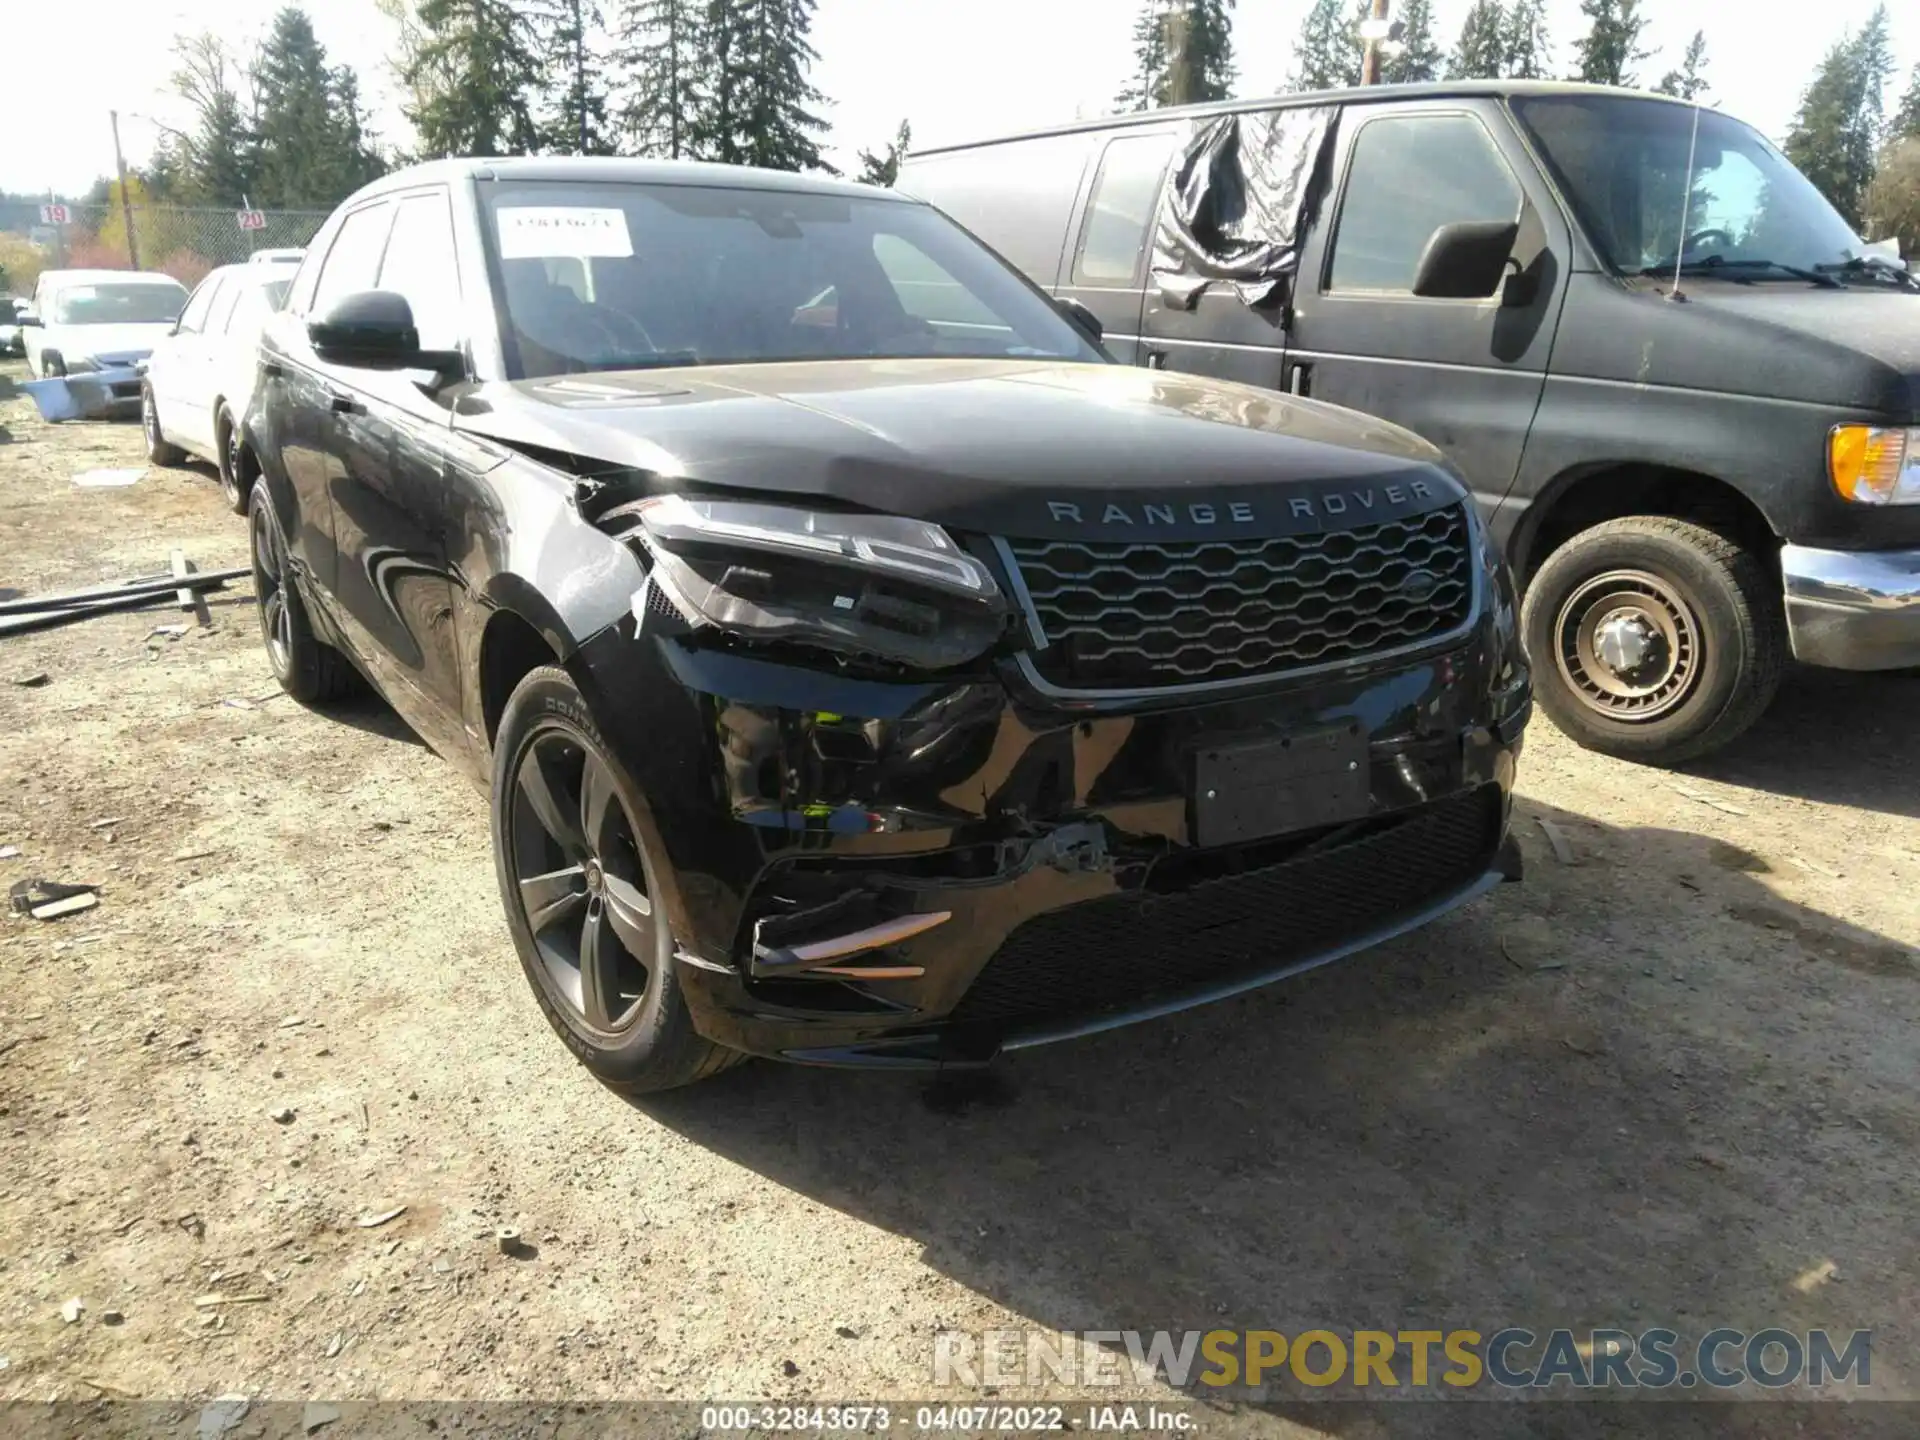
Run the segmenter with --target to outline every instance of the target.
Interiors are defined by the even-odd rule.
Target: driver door
[[[1308,238],[1295,297],[1284,388],[1390,420],[1436,444],[1466,476],[1484,513],[1497,505],[1511,485],[1543,389],[1573,242],[1563,217],[1497,105],[1449,101],[1346,106],[1339,122],[1331,204]],[[1513,261],[1518,271],[1503,293],[1482,301],[1416,297],[1411,290],[1415,268],[1434,229],[1458,221],[1513,221],[1520,225]]]
[[[431,377],[419,371],[385,372],[322,364],[319,377],[324,401],[322,452],[334,526],[334,598],[354,649],[367,660],[389,701],[420,736],[449,758],[462,759],[466,746],[446,533],[448,502],[446,459],[450,427],[449,386],[430,389]],[[447,191],[438,187],[396,196],[390,230],[371,286],[407,297],[425,349],[461,350],[460,277]]]

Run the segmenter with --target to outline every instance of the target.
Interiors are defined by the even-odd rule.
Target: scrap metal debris
[[[1570,866],[1576,863],[1571,845],[1564,831],[1554,822],[1544,817],[1538,817],[1537,823],[1547,839],[1556,859],[1560,864]]]
[[[243,567],[220,571],[176,575],[170,570],[159,575],[140,577],[117,584],[78,591],[0,601],[0,636],[28,633],[61,626],[108,613],[141,608],[224,587],[233,582],[250,577],[250,569]],[[16,680],[20,684],[46,683],[44,674],[36,679]]]
[[[37,920],[52,920],[93,908],[98,904],[97,884],[67,884],[34,878],[15,882],[9,889],[9,903],[14,913],[27,915]]]
[[[361,1228],[378,1228],[405,1214],[408,1206],[402,1205],[387,1211],[360,1217],[356,1224]]]
[[[1749,812],[1744,809],[1725,803],[1705,794],[1673,783],[1669,788],[1684,797],[1731,815],[1745,817]]]
[[[41,671],[13,677],[10,683],[23,688],[39,688],[49,684],[50,677],[47,672]]]

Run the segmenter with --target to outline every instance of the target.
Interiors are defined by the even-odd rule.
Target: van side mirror
[[[1414,273],[1412,293],[1423,298],[1489,299],[1500,290],[1519,231],[1518,220],[1456,222],[1438,227],[1427,242]]]
[[[384,371],[422,369],[444,374],[457,373],[464,368],[464,358],[457,352],[423,350],[408,300],[392,291],[365,291],[344,295],[306,329],[317,358],[325,363],[364,369]]]
[[[1102,343],[1104,333],[1102,324],[1090,309],[1082,303],[1071,298],[1055,297],[1054,304],[1062,316],[1077,327],[1097,344]]]

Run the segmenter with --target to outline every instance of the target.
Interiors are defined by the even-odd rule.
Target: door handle
[[[1149,346],[1146,351],[1146,360],[1147,368],[1157,370],[1164,370],[1167,358],[1167,350]]]
[[[350,393],[327,386],[326,393],[330,411],[337,414],[358,414],[363,408],[358,400]]]
[[[262,373],[265,378],[272,380],[284,379],[285,375],[285,368],[277,362],[268,361],[262,363]]]
[[[1312,367],[1311,363],[1297,362],[1290,367],[1285,388],[1293,395],[1307,397],[1311,395],[1311,377]]]

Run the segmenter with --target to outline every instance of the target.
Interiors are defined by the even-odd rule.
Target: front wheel
[[[246,473],[246,451],[244,439],[230,411],[223,406],[216,420],[216,433],[220,442],[219,474],[224,498],[235,514],[248,514],[251,476]]]
[[[663,1090],[704,1079],[744,1057],[699,1035],[680,987],[673,940],[658,883],[658,865],[634,816],[641,811],[635,785],[604,743],[581,694],[564,669],[544,666],[529,673],[509,698],[496,739],[491,808],[497,878],[515,947],[541,1009],[556,1032],[588,1070],[611,1088],[633,1095]]]
[[[1726,536],[1694,523],[1660,516],[1631,516],[1605,522],[1577,535],[1547,557],[1528,585],[1521,625],[1541,705],[1556,725],[1584,748],[1654,765],[1680,765],[1718,749],[1749,728],[1766,709],[1779,685],[1787,652],[1778,590],[1758,557]]]
[[[186,459],[184,452],[164,439],[159,420],[156,401],[150,385],[143,385],[141,391],[141,420],[148,461],[155,466],[172,468],[181,465]]]

